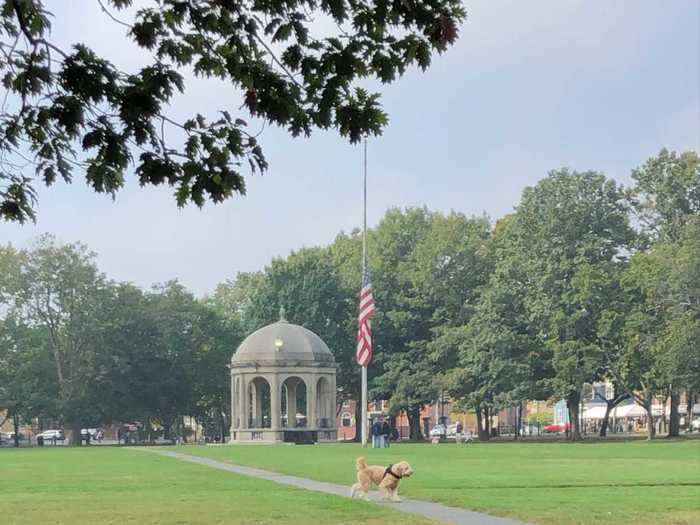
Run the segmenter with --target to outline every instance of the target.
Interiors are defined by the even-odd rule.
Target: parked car
[[[447,435],[447,429],[444,425],[440,424],[437,424],[431,429],[429,433],[430,437],[446,437]]]
[[[11,443],[14,439],[14,432],[0,432],[0,444],[7,444]]]
[[[691,421],[691,429],[694,431],[700,430],[700,417],[698,417]]]
[[[52,440],[54,439],[62,441],[65,439],[63,431],[54,429],[50,429],[44,431],[36,436],[38,438],[40,437],[44,439],[44,441]]]
[[[568,422],[562,423],[546,425],[543,430],[548,433],[559,433],[569,431],[572,425]]]
[[[81,436],[84,440],[89,434],[91,440],[92,439],[96,439],[98,429],[94,428],[90,428],[86,429],[81,429]]]

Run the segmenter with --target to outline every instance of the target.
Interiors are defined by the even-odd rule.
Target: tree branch
[[[115,22],[121,25],[130,29],[134,28],[133,27],[133,26],[117,18],[113,15],[111,13],[106,7],[102,1],[103,0],[97,0],[97,1],[101,8],[104,13],[111,19]]]

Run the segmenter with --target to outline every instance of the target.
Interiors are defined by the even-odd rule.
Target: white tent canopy
[[[636,404],[625,405],[616,407],[614,413],[614,417],[618,418],[633,417],[642,417],[646,415],[645,410],[640,406]]]
[[[605,416],[606,406],[602,405],[597,405],[599,406],[594,406],[584,411],[583,416],[584,419],[603,419]]]
[[[623,418],[646,417],[646,412],[643,407],[635,403],[625,405],[621,405],[612,410],[609,415],[610,418]],[[581,417],[586,420],[599,420],[605,417],[606,405],[595,405],[585,410]],[[664,413],[664,405],[656,404],[652,406],[652,414],[655,416],[660,416]],[[700,403],[696,403],[693,407],[693,414],[700,414]],[[683,405],[678,409],[682,417],[685,413],[685,405]],[[669,407],[665,408],[666,415],[669,415],[670,411]]]

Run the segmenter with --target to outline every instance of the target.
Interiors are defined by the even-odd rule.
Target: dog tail
[[[364,457],[358,457],[356,460],[356,469],[359,471],[367,467],[367,465]]]

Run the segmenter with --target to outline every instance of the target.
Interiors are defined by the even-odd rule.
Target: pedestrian
[[[389,448],[390,444],[391,427],[390,426],[387,421],[384,421],[382,425],[382,444],[384,448]]]
[[[463,426],[461,421],[458,421],[457,425],[456,426],[456,442],[459,443],[463,440],[462,431],[463,433]]]
[[[382,424],[380,420],[375,420],[371,428],[372,442],[372,448],[381,448],[382,444]]]

